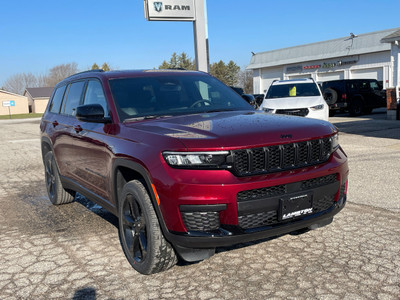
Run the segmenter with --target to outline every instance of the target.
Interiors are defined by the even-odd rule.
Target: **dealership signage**
[[[354,59],[346,61],[339,60],[341,61],[331,62],[324,62],[321,64],[316,64],[303,66],[303,70],[307,70],[320,69],[320,68],[325,69],[330,69],[341,66],[352,64],[354,64],[358,62],[358,60]]]
[[[10,107],[15,106],[15,101],[3,101],[2,104],[3,107]]]
[[[150,0],[144,0],[144,4],[145,14],[146,19],[150,21],[195,21],[195,9],[194,0],[168,0],[164,1]]]

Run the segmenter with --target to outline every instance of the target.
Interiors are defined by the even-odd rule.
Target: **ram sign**
[[[145,16],[147,20],[152,21],[195,21],[195,9],[194,0],[168,0],[164,1],[150,0],[144,0],[144,4]]]

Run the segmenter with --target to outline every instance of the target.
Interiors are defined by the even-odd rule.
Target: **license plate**
[[[281,221],[303,216],[308,215],[313,213],[312,202],[312,193],[307,193],[305,194],[299,194],[299,195],[282,198],[280,200],[280,212],[279,216]]]

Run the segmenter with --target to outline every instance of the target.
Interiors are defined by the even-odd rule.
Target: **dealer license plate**
[[[307,193],[305,194],[299,194],[299,195],[282,198],[280,200],[280,212],[279,216],[281,221],[303,216],[308,215],[313,213],[312,202],[313,196],[312,198],[312,193]]]

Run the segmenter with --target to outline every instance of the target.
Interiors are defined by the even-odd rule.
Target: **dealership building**
[[[247,69],[253,70],[254,85],[254,93],[266,93],[273,80],[280,79],[313,78],[316,82],[320,82],[341,79],[376,79],[382,83],[385,90],[399,85],[399,51],[400,27],[381,31],[363,34],[351,34],[346,37],[325,41],[276,50],[257,53],[252,56],[251,61]]]

